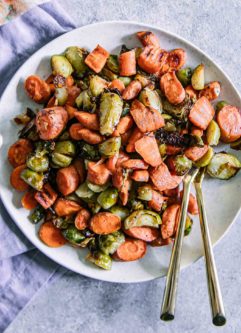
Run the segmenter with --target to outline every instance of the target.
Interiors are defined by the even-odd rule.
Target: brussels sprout
[[[74,157],[76,150],[75,146],[73,142],[69,140],[65,141],[57,142],[55,146],[54,152],[57,153],[66,155],[72,157]]]
[[[216,110],[217,112],[221,110],[224,106],[229,105],[229,103],[223,100],[224,101],[221,101],[217,102],[216,106]]]
[[[189,67],[181,69],[176,72],[177,77],[182,84],[184,88],[185,87],[188,86],[191,82],[192,73],[192,69]]]
[[[32,223],[35,224],[39,223],[45,216],[45,211],[43,207],[39,205],[39,206],[36,207],[34,211],[30,216],[29,218]]]
[[[185,236],[189,235],[192,229],[193,221],[190,217],[190,216],[187,215],[185,226],[184,236],[185,234]]]
[[[149,89],[150,88],[146,87],[141,92],[139,96],[139,99],[145,106],[154,108],[155,109],[161,113],[162,111],[162,105],[160,97],[157,91]]]
[[[102,94],[100,104],[100,133],[103,135],[111,135],[113,132],[120,119],[121,114],[122,112],[123,102],[119,95],[111,92],[107,92]]]
[[[98,146],[91,145],[86,143],[83,141],[82,141],[78,143],[78,155],[79,157],[84,159],[88,159],[92,161],[97,161],[101,158],[100,157]]]
[[[127,116],[125,115],[129,114],[130,110],[130,105],[126,102],[124,102],[123,108],[121,116],[122,117]]]
[[[87,51],[78,47],[74,46],[70,47],[68,47],[65,52],[65,56],[70,63],[74,69],[76,76],[81,77],[85,74],[88,69],[84,61],[87,54]]]
[[[96,200],[96,198],[94,195],[90,200],[89,198],[87,204],[92,213],[93,214],[97,214],[101,209],[102,208]],[[86,199],[83,200],[86,201]]]
[[[39,157],[48,154],[52,153],[55,147],[55,142],[53,141],[39,141],[35,143],[36,148],[35,151],[35,155]]]
[[[111,269],[112,265],[112,260],[110,256],[102,253],[100,252],[94,251],[96,252],[90,253],[87,255],[86,260],[87,260],[104,269],[109,270]]]
[[[224,152],[222,153],[216,153],[213,157],[207,168],[207,171],[210,176],[216,178],[226,180],[232,177],[238,172],[241,167],[241,164],[237,158],[233,155]]]
[[[106,65],[108,68],[108,69],[117,74],[119,73],[119,67],[118,56],[116,55],[110,55],[107,60]]]
[[[162,157],[166,156],[167,146],[166,144],[160,144],[159,147],[159,151],[161,155],[161,157]]]
[[[62,106],[65,105],[66,102],[68,97],[68,91],[66,87],[61,87],[59,88],[55,88],[55,96],[58,102],[58,105]]]
[[[120,217],[121,221],[123,221],[129,214],[129,210],[126,208],[122,206],[119,206],[115,205],[117,206],[112,206],[110,209],[110,211],[111,213],[116,215]]]
[[[159,225],[162,223],[160,215],[155,212],[148,210],[139,210],[132,212],[124,221],[124,227],[125,229],[129,229],[133,227],[143,226],[147,226],[152,227],[159,228]]]
[[[141,203],[141,201],[136,199],[132,199],[131,201],[130,199],[130,203],[131,211],[143,210],[144,209],[144,205],[142,201]]]
[[[90,111],[94,112],[96,108],[96,105],[92,99],[90,94],[89,90],[83,90],[76,99],[75,102],[77,106],[80,110],[81,107],[84,111]]]
[[[101,76],[96,75],[92,75],[89,82],[90,90],[91,94],[95,97],[99,96],[104,90],[107,86],[107,81],[100,77]]]
[[[53,72],[53,75],[60,75],[66,78],[71,75],[73,71],[73,67],[72,66],[65,56],[61,55],[55,55],[51,57],[51,64]]]
[[[177,155],[171,158],[171,170],[175,172],[177,174],[175,175],[181,176],[185,175],[192,167],[192,161],[188,159],[185,155]]]
[[[170,115],[179,120],[183,120],[186,121],[187,119],[187,117],[191,109],[194,104],[194,102],[187,94],[183,102],[177,105],[174,105],[170,103],[169,102],[166,98],[163,98],[162,103],[164,112]]]
[[[27,168],[22,171],[20,177],[29,185],[35,189],[39,191],[42,189],[44,182],[45,177],[44,174],[35,172],[36,171],[31,170]]]
[[[192,87],[196,90],[200,90],[204,89],[205,80],[204,75],[204,66],[203,64],[199,64],[194,70],[192,75],[191,80]]]
[[[97,199],[97,201],[101,206],[104,209],[108,209],[115,205],[117,203],[118,197],[118,190],[115,188],[109,188],[104,191],[100,193]]]
[[[110,184],[111,183],[107,183],[103,185],[97,185],[92,183],[87,180],[86,182],[88,187],[89,187],[90,190],[96,193],[98,193],[102,192],[108,188]]]
[[[231,143],[230,146],[232,149],[237,150],[241,150],[241,139],[240,139],[236,141]]]
[[[208,150],[203,157],[196,162],[195,163],[196,166],[200,168],[200,167],[204,167],[208,165],[210,162],[214,154],[213,148],[211,147],[210,146]]]
[[[221,134],[221,133],[220,129],[216,121],[212,120],[209,125],[207,129],[206,134],[207,143],[210,145],[214,145],[214,146],[218,145]]]
[[[55,152],[53,154],[52,152],[52,157],[53,167],[56,168],[62,167],[66,167],[70,165],[72,161],[72,157],[66,156],[66,155]]]
[[[105,254],[113,254],[118,248],[121,244],[125,242],[125,238],[124,234],[120,231],[116,231],[116,232],[106,235],[100,235],[98,239],[98,241],[99,249]]]
[[[69,217],[60,217],[55,215],[53,216],[52,216],[51,220],[55,227],[59,228],[60,229],[66,229],[68,228],[70,224],[74,222],[73,219],[68,216]]]
[[[150,79],[143,74],[138,73],[138,75],[137,73],[134,79],[140,82],[142,86],[142,88],[144,88],[150,83]]]
[[[99,145],[99,151],[101,155],[105,157],[109,157],[113,156],[117,153],[118,153],[121,146],[121,137],[113,137],[109,139],[108,139]]]
[[[103,77],[107,80],[112,81],[118,78],[118,75],[117,75],[110,70],[108,68],[104,67],[101,72],[102,77]]]
[[[138,199],[146,201],[148,201],[152,200],[152,189],[148,186],[143,186],[139,187],[137,191],[138,193]]]
[[[77,196],[81,198],[81,199],[84,198],[91,198],[94,194],[94,193],[88,186],[86,181],[85,183],[81,184],[75,192]]]
[[[32,170],[38,172],[44,172],[48,170],[49,166],[49,160],[47,156],[38,156],[34,154],[30,154],[32,155],[28,156],[26,163],[27,167]]]
[[[172,116],[168,114],[162,114],[162,116],[164,119],[165,120],[171,120],[172,118]]]
[[[66,141],[70,139],[70,136],[68,131],[64,131],[59,137],[58,140],[61,141]]]
[[[74,225],[70,225],[68,228],[63,230],[62,233],[63,235],[71,244],[78,245],[85,239],[85,237],[80,230],[77,229]]]
[[[171,120],[172,121],[167,121],[165,122],[165,126],[163,128],[165,131],[170,132],[176,132],[177,130],[175,123]]]
[[[122,81],[124,83],[125,87],[127,87],[131,81],[131,78],[129,77],[119,77],[118,79]]]

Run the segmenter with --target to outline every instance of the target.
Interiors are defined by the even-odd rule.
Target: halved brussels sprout
[[[123,221],[130,213],[128,209],[122,206],[118,206],[117,205],[113,206],[109,209],[111,213],[116,215],[120,217],[121,221]]]
[[[121,146],[121,137],[113,137],[109,139],[108,139],[99,145],[99,151],[102,156],[109,157],[113,156],[118,153]]]
[[[81,184],[75,192],[76,195],[82,199],[85,198],[89,198],[93,197],[95,193],[88,187],[87,182],[86,182],[82,184]]]
[[[137,198],[141,200],[148,201],[152,200],[152,189],[148,186],[142,186],[137,189],[138,194]]]
[[[159,228],[159,225],[162,223],[160,215],[155,212],[148,210],[139,210],[132,212],[124,221],[124,227],[125,229],[129,229],[133,227],[143,226],[147,226],[152,227]]]
[[[217,112],[221,110],[224,106],[229,105],[229,103],[223,100],[218,102],[217,102],[216,106],[216,110]]]
[[[157,91],[156,90],[152,90],[147,87],[140,92],[139,99],[145,106],[154,108],[155,109],[161,113],[162,111],[162,105],[160,97]]]
[[[91,97],[91,94],[89,90],[83,90],[76,99],[75,102],[77,106],[80,110],[81,107],[84,111],[90,111],[94,112],[96,108],[96,104],[94,102]]]
[[[144,209],[144,205],[143,202],[134,198],[135,199],[131,199],[129,203],[129,204],[131,211],[143,210]]]
[[[160,144],[159,147],[159,151],[161,155],[161,157],[162,157],[166,156],[167,146],[166,144]]]
[[[205,155],[200,159],[196,162],[195,163],[196,166],[200,168],[200,167],[204,167],[208,165],[210,162],[214,154],[213,148],[211,147],[209,147],[209,148]]]
[[[85,237],[80,230],[77,229],[74,225],[70,225],[69,227],[63,230],[62,231],[63,236],[68,240],[71,244],[78,245],[84,240],[85,240]]]
[[[125,237],[122,231],[116,231],[116,232],[106,235],[100,235],[98,238],[98,244],[101,251],[105,254],[112,254],[118,249],[121,244],[125,242]]]
[[[111,135],[113,132],[120,119],[122,111],[123,106],[123,102],[119,95],[112,92],[107,92],[102,94],[100,104],[100,133],[103,135]]]
[[[36,224],[40,222],[45,216],[45,212],[46,212],[44,208],[40,205],[36,207],[33,212],[29,217],[30,221],[34,224]]]
[[[72,66],[65,56],[61,55],[55,55],[51,57],[51,63],[53,74],[54,75],[60,75],[66,78],[71,75],[73,71],[73,67]]]
[[[78,156],[81,158],[88,159],[92,161],[98,161],[100,158],[99,149],[98,151],[98,146],[91,145],[86,143],[83,140],[82,142],[78,142]]]
[[[219,127],[216,121],[212,120],[209,125],[207,129],[206,134],[207,143],[212,146],[214,145],[214,146],[218,145],[221,134],[220,128]]]
[[[185,175],[192,167],[192,161],[188,159],[185,155],[177,155],[171,158],[171,170],[175,172],[177,174],[175,175],[181,176]]]
[[[107,81],[100,77],[101,76],[96,75],[92,75],[90,78],[89,85],[91,93],[94,97],[96,97],[100,95],[104,90],[107,86]]]
[[[22,180],[23,180],[29,185],[35,189],[39,191],[41,191],[44,184],[44,178],[45,178],[44,174],[35,172],[36,171],[31,170],[27,168],[22,171],[20,176]]]
[[[62,167],[66,167],[70,165],[72,161],[72,157],[68,156],[65,155],[60,153],[54,152],[53,152],[51,156],[52,157],[53,167],[56,168]]]
[[[216,153],[213,157],[207,168],[207,171],[210,176],[216,178],[226,180],[232,177],[238,172],[241,167],[241,164],[239,160],[233,155],[224,152],[222,153]]]
[[[97,185],[92,183],[87,180],[86,183],[89,189],[94,192],[97,193],[99,193],[104,191],[109,187],[110,183],[107,183],[103,185]]]
[[[68,91],[66,87],[61,87],[59,88],[55,88],[55,96],[58,102],[58,105],[62,106],[65,105],[66,102],[68,97]]]
[[[32,170],[38,172],[44,172],[48,170],[49,166],[49,160],[47,156],[39,156],[35,154],[31,154],[33,155],[28,156],[26,163],[27,167]]]
[[[97,201],[101,206],[104,209],[109,209],[117,203],[118,199],[118,190],[115,188],[107,188],[106,190],[100,193],[97,199]]]
[[[194,70],[192,75],[191,80],[192,87],[196,90],[200,90],[204,89],[205,82],[204,73],[204,66],[203,64],[199,64]]]
[[[182,120],[187,120],[187,117],[191,109],[194,104],[194,102],[187,94],[183,102],[177,105],[172,105],[174,104],[169,103],[169,101],[165,98],[162,99],[162,103],[164,112],[168,114],[177,119]]]
[[[75,71],[76,76],[81,77],[83,76],[88,69],[84,61],[87,54],[87,51],[76,46],[71,46],[73,47],[68,47],[65,52],[65,56],[68,60],[74,69]]]
[[[106,65],[108,68],[108,69],[117,74],[119,73],[119,67],[118,56],[116,55],[110,55],[107,60]]]
[[[124,84],[126,88],[130,83],[132,81],[130,77],[119,77],[118,79],[122,81]]]
[[[104,269],[109,270],[111,269],[112,265],[112,260],[110,256],[102,253],[103,252],[94,251],[96,252],[90,253],[87,255],[86,260],[87,260]]]
[[[184,235],[187,236],[189,235],[192,229],[193,221],[190,217],[190,216],[187,215],[185,226],[185,228]]]
[[[54,152],[62,154],[69,156],[74,157],[74,156],[76,152],[75,144],[71,141],[70,140],[66,140],[66,141],[57,142],[55,146]]]
[[[87,201],[87,204],[92,213],[93,214],[97,214],[101,209],[102,208],[96,200],[98,199],[94,196],[92,197],[91,198],[86,200],[85,198],[83,199],[86,203]]]
[[[102,78],[103,76],[106,80],[111,81],[112,81],[118,78],[118,75],[114,73],[110,70],[108,68],[104,67],[101,72]]]
[[[179,69],[176,73],[177,77],[182,84],[184,88],[185,87],[188,86],[191,82],[192,73],[193,73],[191,68],[189,67],[181,69]]]

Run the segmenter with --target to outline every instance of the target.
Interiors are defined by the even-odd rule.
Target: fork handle
[[[212,311],[213,324],[217,326],[223,326],[226,322],[225,313],[222,298],[218,277],[214,258],[210,236],[209,231],[207,219],[202,192],[201,185],[200,183],[195,183],[196,194],[199,211],[200,224],[203,242],[206,266],[207,279],[209,292],[210,303]]]
[[[190,192],[191,181],[193,180],[189,177],[183,181],[184,187],[182,203],[180,220],[178,226],[177,233],[172,250],[172,252],[168,271],[166,280],[166,284],[164,292],[162,307],[161,314],[161,319],[165,321],[172,320],[174,319],[177,287],[179,273],[180,269],[181,253],[184,234],[186,218],[187,216],[187,210]]]

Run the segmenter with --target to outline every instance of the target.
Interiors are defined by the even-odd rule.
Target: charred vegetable
[[[53,75],[60,75],[66,78],[71,75],[73,71],[73,67],[72,66],[65,56],[61,55],[53,55],[51,59],[51,64],[53,72]]]
[[[28,169],[24,169],[21,174],[21,179],[22,179],[29,185],[35,189],[39,191],[41,191],[42,188],[44,183],[45,178],[44,174],[40,173],[38,173],[32,170],[27,168]]]
[[[176,74],[177,76],[177,77],[182,84],[184,88],[185,87],[188,86],[191,82],[192,73],[192,69],[190,67],[186,67],[188,68],[185,68],[178,70]]]
[[[204,66],[203,64],[199,64],[194,70],[191,79],[192,87],[196,90],[202,90],[204,87],[205,82],[204,75]]]
[[[207,129],[206,135],[207,141],[208,144],[212,146],[214,145],[214,146],[218,145],[220,139],[221,133],[220,129],[216,121],[212,120],[209,125]]]
[[[136,211],[135,211],[124,220],[124,227],[125,229],[129,229],[133,227],[143,226],[147,226],[151,227],[158,228],[162,221],[160,215],[152,211],[148,210],[138,210]]]
[[[160,112],[162,112],[162,105],[160,97],[157,91],[155,90],[151,90],[150,88],[146,87],[141,92],[139,96],[139,99],[145,106],[154,108]]]
[[[124,234],[120,231],[117,231],[113,233],[108,235],[100,235],[98,239],[98,244],[101,251],[105,254],[113,254],[118,248],[125,240],[125,238]]]
[[[109,270],[111,269],[112,265],[112,260],[110,256],[102,253],[103,252],[94,251],[96,252],[89,253],[86,258],[86,260],[87,260],[104,269]]]
[[[114,137],[107,140],[100,144],[99,145],[99,151],[102,156],[109,157],[114,156],[117,152],[118,154],[121,144],[121,138],[119,137]]]
[[[221,179],[226,180],[232,177],[238,172],[241,167],[241,164],[239,160],[233,155],[225,153],[218,153],[213,156],[207,168],[207,170],[208,174],[212,177]]]
[[[85,239],[85,237],[81,231],[77,229],[74,225],[70,225],[70,226],[62,231],[63,236],[72,244],[77,245],[77,246],[81,244]]]
[[[29,218],[32,223],[35,224],[39,223],[45,216],[45,211],[43,207],[39,205],[39,206],[36,207],[34,211],[30,216]]]
[[[170,158],[170,160],[168,160],[168,164],[171,170],[171,171],[175,172],[176,175],[181,176],[185,175],[192,167],[192,161],[188,159],[185,155],[177,155],[175,156]]]
[[[84,61],[84,60],[87,55],[87,51],[76,46],[71,46],[73,47],[68,47],[65,52],[65,56],[74,69],[74,71],[77,77],[83,77],[83,76],[86,72],[88,69]]]
[[[109,209],[117,203],[118,197],[118,190],[114,188],[109,188],[102,192],[101,192],[97,199],[97,201],[101,206],[104,209]]]

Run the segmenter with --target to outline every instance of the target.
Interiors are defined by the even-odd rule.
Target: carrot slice
[[[157,37],[153,32],[147,31],[139,31],[141,32],[137,32],[137,34],[136,34],[143,46],[150,46],[150,45],[155,47],[159,47],[159,41]]]
[[[148,182],[149,178],[149,174],[147,170],[135,170],[132,174],[131,178],[135,181],[138,182]]]
[[[108,212],[102,212],[96,214],[91,218],[90,223],[90,228],[94,233],[103,235],[112,233],[120,229],[121,227],[121,221],[119,217],[118,216]]]
[[[135,149],[137,153],[141,155],[145,162],[149,164],[154,167],[159,165],[162,161],[157,142],[154,136],[153,135],[151,136],[144,136],[135,143]]]
[[[57,194],[50,185],[51,184],[45,184],[42,191],[37,191],[35,194],[35,198],[38,203],[45,209],[47,209],[53,205],[56,200],[58,195]]]
[[[222,141],[228,143],[233,142],[237,140],[241,137],[241,116],[239,112],[238,108],[235,107],[230,105],[226,105],[219,111],[217,117],[217,121],[221,131],[221,137]]]
[[[122,81],[118,79],[114,79],[109,85],[109,89],[115,89],[120,90],[118,91],[122,94],[125,88],[125,86],[123,82],[124,81]]]
[[[37,103],[41,104],[47,102],[50,96],[51,92],[51,90],[48,84],[38,76],[36,75],[30,75],[26,80],[24,84],[25,89],[29,97],[35,101]]]
[[[171,244],[173,242],[172,238],[163,239],[162,237],[158,237],[158,238],[151,242],[150,245],[154,247],[166,246],[167,245]]]
[[[25,165],[16,166],[18,167],[14,168],[10,176],[10,180],[11,186],[15,189],[19,191],[24,191],[28,190],[29,186],[28,184],[24,182],[25,181],[21,179],[21,174],[24,169],[26,169],[26,165],[24,164]]]
[[[67,86],[68,95],[67,100],[65,104],[68,105],[73,106],[75,105],[75,101],[76,99],[79,95],[81,90],[76,86],[69,86],[68,88]]]
[[[73,164],[77,171],[79,176],[79,180],[80,184],[84,182],[86,173],[83,160],[80,159],[76,159],[73,163]]]
[[[182,148],[181,147],[177,147],[172,145],[166,145],[166,155],[177,155],[180,151],[181,153]]]
[[[168,72],[161,77],[160,84],[161,89],[164,93],[169,102],[174,105],[182,103],[185,98],[185,91],[181,83],[176,76],[175,72]]]
[[[148,169],[148,164],[143,161],[144,160],[138,159],[129,159],[125,161],[124,161],[121,166],[124,168],[129,169],[135,170],[138,169],[144,169],[142,170]]]
[[[123,76],[131,76],[136,74],[136,61],[135,50],[130,50],[132,51],[125,52],[119,55],[119,61],[120,75]]]
[[[56,98],[57,97],[53,96],[48,100],[47,106],[45,107],[50,108],[56,106],[57,106],[58,103]]]
[[[74,113],[78,111],[78,109],[73,107],[73,106],[66,104],[64,107],[68,114],[69,119],[71,119],[75,117]]]
[[[75,218],[74,223],[75,223],[75,227],[79,230],[83,230],[87,228],[89,219],[90,219],[91,215],[89,211],[87,209],[83,208],[78,212],[78,213]]]
[[[191,193],[190,192],[188,207],[188,212],[193,215],[198,215],[199,212],[198,207],[197,201],[195,196]],[[181,191],[180,194],[180,198],[184,197],[183,196],[183,191]]]
[[[63,236],[60,229],[56,228],[51,221],[47,221],[42,224],[39,229],[39,237],[43,243],[45,243],[47,246],[55,248],[63,246],[67,242]]]
[[[103,137],[97,132],[95,132],[86,128],[83,128],[79,130],[78,133],[81,137],[81,139],[90,144],[98,144],[102,142],[103,141]]]
[[[191,131],[191,135],[198,136],[198,137],[202,137],[204,132],[203,130],[194,126],[192,126]]]
[[[180,209],[180,205],[178,204],[174,204],[172,205],[167,207],[162,216],[161,232],[162,236],[163,239],[167,239],[173,236],[174,235],[176,226],[178,221]]]
[[[100,164],[99,164],[95,162],[88,162],[88,170],[87,179],[91,182],[97,185],[103,185],[107,183],[110,177],[110,172],[107,168],[104,163]]]
[[[111,156],[106,162],[105,164],[108,170],[112,173],[114,173],[116,169],[116,165],[118,158],[118,154],[114,154],[116,155]]]
[[[109,52],[99,45],[97,45],[95,49],[86,57],[85,62],[87,66],[91,68],[94,72],[99,73],[103,68],[109,56]]]
[[[166,60],[159,73],[161,75],[168,72],[180,70],[179,69],[185,64],[186,60],[186,51],[180,48],[179,49],[175,49],[169,52]]]
[[[124,243],[121,244],[117,250],[113,255],[113,258],[116,259],[124,261],[134,261],[142,258],[146,253],[147,248],[146,243],[142,240],[133,239],[129,238],[131,239],[126,239]]]
[[[160,212],[163,204],[166,200],[167,198],[162,195],[158,192],[154,190],[152,190],[152,198],[148,203],[149,208],[150,208],[158,212]]]
[[[165,124],[164,120],[162,116],[158,111],[154,109],[149,107],[145,107],[140,101],[136,100],[135,99],[132,103],[130,112],[136,124],[142,133],[154,131],[164,126]]]
[[[54,209],[57,215],[60,216],[67,216],[76,213],[82,208],[79,204],[74,201],[62,198],[58,198],[56,202],[55,201]]]
[[[140,82],[136,80],[134,80],[129,83],[129,84],[124,90],[122,94],[122,98],[125,100],[130,100],[136,98],[140,91],[142,90],[142,86]]]
[[[35,198],[35,196],[34,198],[35,192],[31,190],[29,191],[27,191],[23,196],[21,200],[21,203],[24,208],[28,210],[31,210],[37,207],[38,203]]]
[[[79,175],[74,165],[70,165],[70,166],[63,168],[59,169],[57,173],[56,180],[57,185],[59,190],[64,196],[68,195],[72,193],[78,188],[79,182]]]
[[[205,85],[204,89],[199,92],[199,97],[205,96],[209,101],[212,101],[216,99],[219,95],[221,91],[221,86],[219,82],[218,81],[215,81],[211,82],[206,85]]]
[[[147,45],[139,56],[137,61],[140,68],[147,72],[148,73],[153,74],[158,72],[161,68],[165,62],[168,55],[168,53],[160,48],[155,46],[149,45],[148,47]]]
[[[206,130],[209,124],[213,118],[215,113],[214,109],[213,108],[208,99],[204,96],[199,99],[196,102],[192,108],[189,114],[189,120],[197,127],[201,129]]]
[[[119,168],[122,164],[123,162],[128,160],[129,158],[129,156],[125,153],[123,151],[119,151],[118,159],[116,163],[116,168]]]
[[[133,131],[129,139],[129,141],[126,147],[126,150],[128,153],[135,152],[135,142],[140,139],[143,135],[143,134],[139,129],[137,126]]]
[[[126,133],[129,129],[131,129],[134,123],[134,122],[131,116],[129,115],[122,117],[119,122],[115,130],[112,135],[113,136],[119,136]]]
[[[198,95],[198,92],[191,86],[193,85],[188,85],[185,89],[186,94],[189,95],[190,98],[192,99],[196,99]]]
[[[75,123],[70,126],[69,131],[70,136],[73,140],[77,140],[77,141],[82,139],[82,135],[79,132],[79,130],[83,129],[83,126],[79,123]]]
[[[16,167],[21,165],[25,163],[28,155],[33,151],[33,147],[31,142],[27,139],[20,139],[15,142],[15,143],[11,145],[8,151],[8,159],[10,163],[13,167]]]
[[[186,157],[195,162],[205,155],[208,150],[208,145],[204,145],[203,147],[198,147],[196,146],[187,148],[184,153]]]
[[[145,241],[146,242],[151,242],[158,238],[159,234],[159,230],[155,228],[147,227],[134,227],[127,230],[124,230],[124,231],[128,236]]]
[[[92,114],[88,112],[79,111],[74,113],[75,118],[80,122],[82,126],[88,129],[93,130],[99,131],[99,122],[98,115],[96,114]]]
[[[162,191],[175,188],[181,183],[183,177],[179,176],[173,176],[168,169],[168,168],[165,163],[162,162],[159,166],[156,167],[151,169],[149,173],[152,181],[156,188],[160,191]]]

